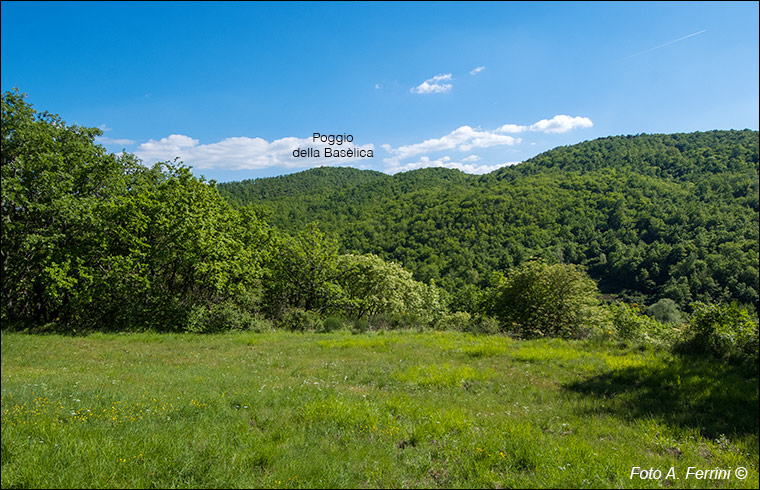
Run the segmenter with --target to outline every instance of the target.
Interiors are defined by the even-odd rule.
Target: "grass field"
[[[560,340],[515,341],[505,337],[433,332],[336,333],[322,334],[274,332],[215,335],[131,334],[97,334],[73,337],[2,333],[2,487],[497,487],[643,487],[758,488],[758,377],[715,361],[677,357],[665,351]],[[632,467],[660,469],[660,479],[630,478]],[[696,479],[694,470],[731,470],[728,474]],[[747,469],[746,479],[735,476],[739,467]],[[671,467],[679,479],[666,477]]]

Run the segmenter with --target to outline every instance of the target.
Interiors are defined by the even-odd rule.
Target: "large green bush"
[[[537,337],[541,336],[575,338],[587,336],[593,324],[597,323],[603,313],[598,304],[598,292],[595,282],[578,266],[563,264],[550,265],[540,260],[534,260],[514,269],[506,276],[497,276],[495,289],[488,308],[500,322],[503,330],[527,337]]]
[[[679,331],[676,326],[660,322],[656,319],[642,313],[639,305],[620,302],[609,306],[610,314],[610,320],[614,334],[617,339],[661,346],[671,346],[675,340]]]
[[[292,308],[286,312],[278,322],[278,327],[291,331],[320,331],[324,329],[323,321],[317,313],[299,308]]]
[[[727,304],[712,304],[696,303],[692,305],[693,312],[681,343],[677,346],[679,351],[706,354],[730,361],[744,363],[758,363],[758,322],[751,315],[747,309],[735,303]]]
[[[426,285],[413,279],[412,274],[397,263],[385,261],[373,254],[360,255],[346,254],[338,257],[337,268],[337,281],[346,295],[342,308],[344,314],[356,318],[387,316],[396,317],[391,323],[395,325],[406,322],[417,323],[429,323],[443,311],[437,290],[434,285]],[[416,320],[409,320],[412,316]]]

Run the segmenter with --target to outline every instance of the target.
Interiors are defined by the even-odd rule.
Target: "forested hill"
[[[337,238],[345,251],[376,254],[403,264],[422,281],[434,280],[451,294],[454,307],[468,308],[478,290],[488,283],[492,271],[507,270],[533,256],[584,265],[605,291],[648,303],[667,296],[686,308],[691,301],[737,301],[758,306],[758,132],[748,130],[608,137],[548,151],[520,164],[478,177],[437,167],[392,175],[346,168],[320,168],[282,177],[218,184],[220,193],[236,204],[257,203],[270,210],[270,223],[292,233],[312,222]]]

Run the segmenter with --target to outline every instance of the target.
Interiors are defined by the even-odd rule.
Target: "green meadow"
[[[677,356],[668,351],[622,344],[550,339],[522,341],[503,336],[479,336],[456,332],[276,333],[189,334],[99,334],[69,336],[2,333],[2,488],[57,487],[269,487],[273,488],[438,487],[604,487],[758,488],[758,374],[710,359]],[[730,469],[730,477],[697,479],[694,470]],[[660,479],[630,478],[633,467],[662,471]],[[744,479],[735,476],[740,467],[748,471]]]

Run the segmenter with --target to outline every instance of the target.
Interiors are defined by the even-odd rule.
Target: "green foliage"
[[[737,301],[758,306],[758,260],[758,132],[747,130],[609,137],[551,150],[516,166],[505,167],[485,176],[473,176],[449,169],[422,169],[391,176],[348,169],[315,169],[283,177],[220,185],[220,192],[235,203],[253,202],[269,208],[273,225],[293,234],[315,220],[323,231],[338,236],[340,253],[372,254],[403,265],[419,281],[427,283],[432,279],[445,291],[451,309],[478,313],[478,289],[485,288],[493,270],[507,270],[536,256],[584,266],[603,292],[649,304],[665,296],[684,306],[694,302]]]
[[[344,294],[335,281],[338,256],[336,243],[327,237],[315,227],[311,226],[292,237],[282,234],[274,241],[273,249],[277,252],[271,256],[267,265],[268,271],[265,283],[265,299],[269,314],[278,319],[288,308],[297,308],[322,313],[338,308],[342,303]]]
[[[675,330],[663,324],[683,321],[677,303],[737,300],[758,306],[758,132],[740,131],[607,138],[553,150],[522,164],[479,177],[447,169],[424,169],[391,176],[345,168],[322,168],[283,177],[220,185],[197,178],[181,163],[161,163],[147,169],[132,154],[112,155],[93,142],[100,130],[66,125],[57,115],[35,112],[17,90],[2,96],[2,299],[0,317],[4,327],[67,331],[82,329],[213,331],[269,328],[261,312],[288,329],[330,330],[350,325],[356,330],[424,327],[484,332],[506,330],[528,336],[582,337],[606,321],[596,302],[596,284],[582,271],[585,267],[603,290],[627,299],[666,298],[647,308],[648,317],[623,305],[612,309],[617,337],[628,340],[669,342]],[[749,336],[720,328],[694,335],[688,344],[712,353],[752,351]],[[490,288],[487,279],[494,270],[513,270]],[[266,223],[266,214],[282,229],[277,232]]]
[[[612,328],[614,332],[614,337],[621,340],[661,346],[670,346],[678,336],[679,330],[673,325],[661,322],[654,318],[642,313],[639,305],[620,302],[609,306]]]
[[[598,303],[596,285],[583,270],[576,266],[561,264],[550,265],[540,260],[535,260],[511,270],[506,277],[497,276],[497,282],[489,308],[490,312],[498,318],[504,330],[516,333],[525,337],[554,337],[577,338],[586,336],[592,324],[598,320],[601,313]]]
[[[362,318],[380,315],[415,315],[430,320],[442,311],[439,297],[434,285],[428,286],[413,279],[412,274],[398,264],[387,262],[372,254],[364,255],[345,254],[338,258],[338,274],[337,281],[347,296],[343,308],[344,313],[355,318]]]
[[[299,308],[291,308],[286,312],[278,322],[278,327],[290,331],[321,331],[323,328],[323,321],[317,313]]]
[[[221,303],[199,304],[193,307],[188,318],[186,330],[190,332],[205,333],[210,333],[221,332],[231,330],[261,330],[264,322],[262,318],[255,315],[252,308],[248,308],[233,301],[229,300]]]
[[[758,363],[758,321],[750,315],[746,308],[742,307],[736,303],[726,304],[711,304],[697,303],[693,306],[694,312],[688,325],[681,343],[677,346],[679,351],[706,354],[730,361],[753,365],[756,371]]]
[[[24,100],[24,95],[14,91],[2,95],[2,149],[0,161],[2,169],[2,287],[2,321],[4,325],[28,322],[37,324],[68,319],[78,314],[79,304],[88,302],[90,295],[88,284],[93,280],[91,258],[98,255],[96,233],[100,223],[98,212],[103,199],[108,199],[123,187],[121,180],[122,169],[133,167],[133,161],[107,154],[104,149],[93,144],[94,138],[102,133],[97,129],[66,126],[58,116],[46,112],[38,114]]]
[[[655,319],[660,322],[678,324],[683,323],[683,316],[676,302],[668,298],[662,298],[656,303],[648,307],[646,311],[647,315]]]
[[[352,326],[352,322],[344,317],[334,316],[330,316],[325,318],[323,322],[323,332],[329,332],[341,330],[348,329]]]
[[[429,315],[425,314],[419,314],[404,312],[399,312],[395,313],[382,313],[368,317],[368,326],[369,330],[386,330],[409,329],[421,329],[426,327],[430,324]]]
[[[430,323],[443,310],[435,286],[429,286],[414,280],[410,273],[397,264],[386,262],[374,255],[337,255],[337,244],[314,227],[310,227],[293,237],[281,236],[276,243],[277,253],[271,256],[265,286],[265,296],[269,314],[276,318],[290,311],[300,310],[313,312],[319,315],[338,315],[359,320],[369,320],[368,328],[383,329],[401,328]]]
[[[45,325],[54,330],[85,328],[181,330],[204,332],[254,328],[259,322],[261,308],[287,329],[316,329],[325,313],[357,318],[374,318],[374,324],[391,326],[427,324],[443,310],[435,287],[417,282],[400,266],[373,256],[338,255],[338,244],[312,225],[291,236],[270,229],[260,208],[242,205],[234,208],[218,194],[215,183],[194,177],[188,168],[176,163],[161,163],[147,169],[131,155],[114,156],[93,142],[100,130],[67,126],[57,115],[37,114],[18,92],[8,92],[2,100],[2,325],[22,327]],[[355,174],[359,171],[344,169],[342,173]]]
[[[472,317],[469,313],[462,311],[458,311],[453,313],[449,313],[441,316],[435,321],[434,328],[437,330],[467,331],[472,321]]]
[[[477,314],[472,319],[465,329],[465,331],[476,334],[484,334],[489,335],[498,333],[502,331],[502,327],[497,319],[491,316],[483,314]]]
[[[104,226],[115,226],[123,230],[108,252],[108,260],[121,264],[126,256],[131,269],[120,273],[137,279],[130,284],[115,282],[116,288],[101,283],[97,289],[111,294],[102,296],[108,302],[101,307],[106,310],[119,303],[122,313],[113,312],[123,325],[142,323],[159,329],[168,328],[183,329],[194,306],[209,308],[216,304],[235,302],[238,308],[251,309],[255,304],[269,232],[253,209],[233,210],[218,195],[213,185],[192,176],[186,167],[171,165],[157,165],[132,187],[131,192],[112,208],[104,221]]]
[[[191,319],[195,330],[219,329],[228,308],[243,310],[255,305],[270,233],[257,210],[249,207],[234,210],[219,195],[213,183],[193,177],[188,168],[178,164],[167,163],[145,168],[131,155],[114,156],[93,142],[100,130],[66,125],[58,116],[35,112],[19,92],[7,92],[2,99],[2,325],[24,327],[56,322],[69,328],[128,329],[185,329]],[[200,327],[197,321],[207,317],[216,326]]]

